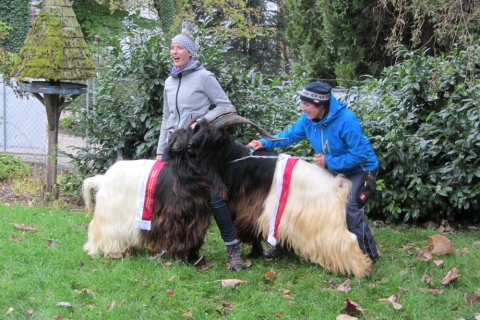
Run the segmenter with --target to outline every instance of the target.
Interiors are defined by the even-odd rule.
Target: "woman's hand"
[[[162,155],[157,155],[156,157],[156,161],[162,161]]]
[[[262,144],[260,141],[256,140],[252,140],[251,142],[246,145],[253,148],[256,150],[261,149],[263,145]]]
[[[315,155],[313,161],[319,166],[323,168],[325,168],[325,157],[323,153],[320,153]]]

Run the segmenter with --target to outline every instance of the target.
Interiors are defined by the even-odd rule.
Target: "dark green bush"
[[[2,153],[0,156],[0,180],[6,180],[16,178],[21,178],[25,177],[29,175],[31,171],[30,165],[24,162],[20,157]]]
[[[480,169],[479,92],[478,67],[480,60],[480,47],[476,45],[465,48],[457,48],[450,54],[433,58],[423,50],[409,51],[398,46],[396,53],[399,63],[384,70],[382,78],[367,80],[359,90],[350,106],[361,119],[365,133],[370,138],[380,160],[380,190],[367,205],[370,212],[384,215],[387,220],[429,218],[461,218],[478,220],[480,216]]]

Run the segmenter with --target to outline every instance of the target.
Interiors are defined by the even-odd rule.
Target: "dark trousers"
[[[347,226],[350,232],[354,233],[357,237],[358,243],[363,252],[373,260],[378,258],[378,253],[375,242],[373,238],[373,235],[368,225],[367,217],[364,212],[363,206],[357,203],[355,197],[356,191],[365,173],[364,171],[346,176],[352,183],[352,189],[348,199],[348,202],[346,206],[347,222]],[[372,172],[370,173],[376,176],[376,172]]]

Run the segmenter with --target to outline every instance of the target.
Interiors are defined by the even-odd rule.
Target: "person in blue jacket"
[[[356,235],[360,247],[375,263],[378,258],[378,253],[375,242],[363,209],[364,199],[357,200],[356,191],[364,185],[368,176],[374,181],[378,170],[378,159],[368,139],[363,133],[360,123],[354,113],[347,109],[347,103],[339,102],[331,93],[332,87],[326,83],[312,82],[299,91],[299,96],[303,113],[301,117],[289,128],[274,136],[287,139],[273,142],[265,139],[251,141],[248,145],[255,149],[269,149],[277,147],[287,146],[307,138],[315,151],[314,162],[334,174],[342,174],[352,182],[352,190],[346,206],[347,224],[348,230]],[[269,258],[274,258],[287,250],[278,245],[266,251],[265,256]]]

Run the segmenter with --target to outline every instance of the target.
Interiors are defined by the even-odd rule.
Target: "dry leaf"
[[[464,299],[467,304],[471,307],[473,307],[473,304],[477,302],[480,302],[480,295],[475,294],[465,293],[464,295]]]
[[[385,223],[384,222],[380,220],[376,220],[373,225],[379,227],[384,227],[385,225]]]
[[[459,277],[458,270],[456,268],[452,268],[442,280],[441,283],[445,285],[449,283],[449,282],[454,280],[458,278]]]
[[[20,224],[13,223],[14,227],[21,230],[25,230],[28,231],[37,232],[37,229],[36,228],[31,226],[27,226],[23,224],[18,225]]]
[[[464,254],[468,254],[469,253],[469,249],[466,247],[460,250],[460,252]]]
[[[393,307],[395,310],[399,310],[403,308],[403,306],[397,302],[400,298],[400,294],[395,294],[386,299],[379,299],[379,301],[383,302],[387,302],[391,303]]]
[[[34,315],[34,314],[33,310],[25,310],[23,311],[26,317],[30,317]]]
[[[338,286],[338,282],[333,278],[332,277],[329,281],[330,287],[334,289],[336,289]]]
[[[172,263],[170,262],[166,262],[165,261],[164,266],[168,267],[172,266]]]
[[[429,237],[428,238],[428,249],[432,255],[441,255],[455,252],[455,250],[451,240],[444,236],[439,234],[435,234]]]
[[[477,241],[473,243],[473,246],[476,247],[480,246],[480,241]]]
[[[336,320],[358,320],[358,318],[347,315],[341,314],[342,315],[338,315],[336,318]]]
[[[435,265],[440,268],[443,268],[444,264],[444,261],[442,260],[434,260]]]
[[[95,299],[95,295],[93,291],[89,289],[85,288],[81,290],[76,289],[76,290],[73,291],[77,294],[81,294],[84,293],[93,295]]]
[[[285,297],[290,297],[291,292],[289,291],[291,290],[283,289],[279,289],[278,291]]]
[[[346,305],[344,309],[342,309],[342,312],[345,312],[351,314],[357,314],[359,313],[363,315],[364,317],[364,313],[363,310],[360,305],[353,301],[348,298],[347,297],[344,301],[344,302]]]
[[[173,296],[175,294],[173,290],[169,289],[166,290],[166,295],[169,297]]]
[[[188,318],[192,317],[192,313],[190,310],[188,311],[183,314],[183,318]]]
[[[10,240],[14,242],[18,242],[22,240],[24,239],[22,239],[16,238],[15,235],[11,235],[10,238]]]
[[[222,280],[217,280],[220,281],[221,281],[221,286],[224,287],[230,287],[235,288],[237,285],[242,284],[248,282],[246,281],[245,281],[237,279],[226,279]]]
[[[5,315],[9,315],[13,313],[14,309],[10,307],[5,314]]]
[[[284,313],[285,312],[281,311],[280,312],[276,314],[276,317],[280,318],[283,317]]]
[[[443,289],[431,289],[421,288],[417,288],[417,291],[424,292],[424,293],[437,294],[441,294],[443,293]]]
[[[347,279],[347,280],[336,288],[336,289],[338,292],[342,292],[349,293],[347,292],[351,291],[351,287],[352,283],[350,279]]]
[[[233,306],[230,302],[223,301],[222,304],[223,309],[230,310],[234,307]]]
[[[57,242],[53,240],[47,240],[46,243],[48,246],[58,246],[58,242]]]
[[[412,248],[415,247],[415,243],[407,243],[407,245],[403,245],[403,250],[407,250]]]
[[[433,259],[433,257],[429,251],[425,248],[421,249],[417,248],[416,247],[417,259],[421,261],[427,262]]]
[[[433,285],[433,281],[431,277],[427,274],[424,274],[424,275],[421,280],[423,282],[429,285]]]
[[[108,257],[114,259],[121,259],[123,258],[122,253],[118,252],[109,252]]]
[[[273,282],[273,280],[275,276],[275,272],[272,270],[270,271],[265,273],[265,278],[270,281]]]
[[[55,305],[57,306],[64,307],[72,307],[71,303],[67,302],[59,302]]]
[[[205,270],[209,269],[213,267],[206,259],[203,255],[195,262],[195,264],[194,265],[196,269],[201,270]]]
[[[55,315],[54,320],[68,320],[68,319],[62,316],[56,316]]]

